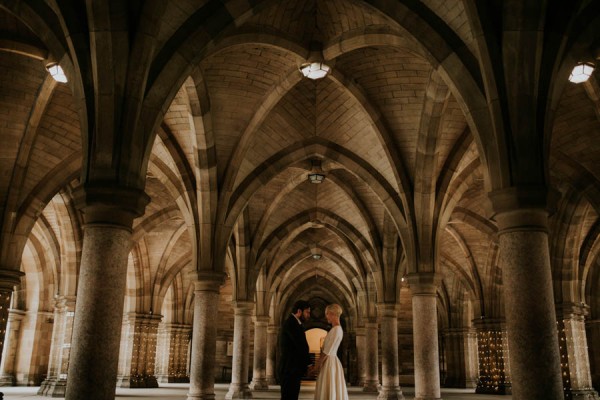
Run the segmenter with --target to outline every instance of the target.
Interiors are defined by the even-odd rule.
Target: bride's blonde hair
[[[343,311],[340,305],[336,304],[331,304],[327,306],[325,310],[326,313],[329,312],[339,318],[341,315]]]

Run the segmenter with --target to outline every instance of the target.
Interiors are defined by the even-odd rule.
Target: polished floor
[[[185,384],[161,384],[161,387],[157,389],[126,389],[118,388],[117,391],[116,399],[146,399],[153,400],[157,399],[164,400],[186,400],[189,385]],[[442,399],[488,400],[497,399],[510,400],[512,396],[502,396],[480,395],[474,394],[473,390],[461,389],[442,389]],[[37,396],[38,387],[4,387],[0,389],[4,394],[4,399],[42,399],[50,397]],[[349,396],[351,400],[376,400],[377,394],[366,394],[362,392],[360,388],[349,387]],[[253,392],[253,398],[256,399],[272,400],[279,399],[279,388],[275,387],[269,391]],[[308,383],[302,387],[300,398],[301,400],[313,398],[314,388],[314,383]],[[216,400],[223,400],[229,386],[224,384],[216,384]],[[414,388],[406,387],[402,389],[407,400],[414,399]]]

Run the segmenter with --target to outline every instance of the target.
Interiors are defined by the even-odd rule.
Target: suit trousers
[[[301,383],[301,377],[294,374],[282,374],[281,379],[281,400],[298,400]]]

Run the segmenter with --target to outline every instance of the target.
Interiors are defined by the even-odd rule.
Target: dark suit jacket
[[[311,363],[308,345],[304,331],[304,327],[300,325],[293,315],[289,315],[288,319],[284,323],[281,330],[279,339],[280,355],[280,361],[278,365],[278,370],[280,379],[284,376],[301,378],[306,373],[308,365]]]

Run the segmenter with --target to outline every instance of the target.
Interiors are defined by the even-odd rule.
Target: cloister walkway
[[[161,387],[157,389],[129,389],[117,388],[117,394],[116,399],[121,400],[134,398],[141,400],[185,400],[189,388],[189,384],[161,384]],[[511,396],[478,395],[474,393],[472,389],[446,389],[442,388],[442,399],[469,400],[492,400],[496,399],[511,400]],[[42,400],[51,398],[45,397],[37,396],[38,387],[2,387],[0,391],[4,393],[4,400],[29,399],[33,399]],[[260,400],[275,400],[280,398],[279,387],[274,387],[268,391],[253,392],[253,398]],[[361,388],[353,387],[349,387],[349,394],[350,400],[376,400],[377,394],[366,394],[361,391]],[[314,383],[303,384],[300,397],[301,400],[313,399]],[[228,388],[228,384],[216,384],[216,400],[223,400]],[[407,400],[412,400],[414,397],[414,388],[408,387],[403,387],[403,392]]]

